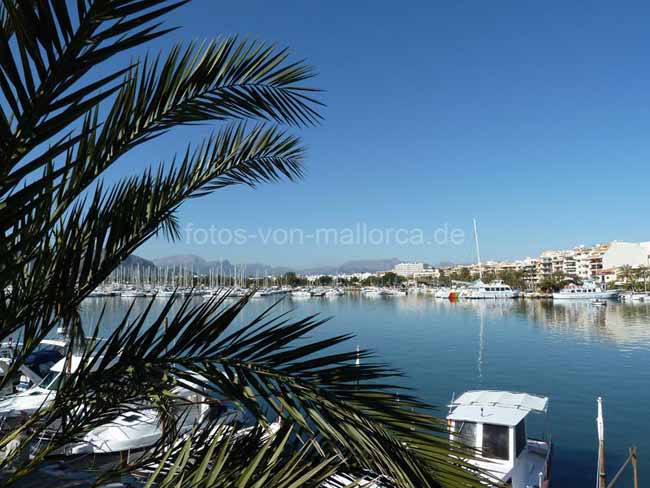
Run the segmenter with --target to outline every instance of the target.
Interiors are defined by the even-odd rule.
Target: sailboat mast
[[[477,230],[477,225],[475,217],[473,220],[475,239],[477,258],[479,269],[479,279],[482,280],[482,267],[480,255],[479,242]]]

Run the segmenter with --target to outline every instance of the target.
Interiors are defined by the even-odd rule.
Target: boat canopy
[[[467,421],[500,425],[515,426],[531,412],[547,413],[548,398],[524,393],[517,393],[500,391],[480,390],[467,392],[454,400],[450,406],[453,410],[447,418],[456,421]]]
[[[77,355],[73,355],[70,359],[70,364],[66,369],[66,363],[67,359],[65,357],[60,360],[51,367],[50,370],[59,373],[63,372],[65,367],[65,371],[70,371],[72,373],[76,372],[80,366],[83,360],[83,356]],[[93,371],[97,370],[98,365],[99,361],[94,363],[91,370]],[[87,358],[87,364],[95,359],[94,355]],[[109,365],[113,365],[118,359],[114,359],[109,362]],[[100,360],[103,356],[99,358]]]

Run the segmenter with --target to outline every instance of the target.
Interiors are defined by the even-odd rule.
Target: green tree
[[[332,277],[327,275],[323,275],[318,278],[318,281],[319,285],[323,286],[327,286],[333,283],[333,279]]]
[[[635,271],[635,278],[642,282],[643,284],[643,288],[646,292],[648,288],[648,280],[650,277],[650,267],[648,266],[639,266]]]
[[[53,399],[21,424],[0,433],[0,449],[19,437],[24,444],[37,439],[47,425],[53,429],[31,459],[22,459],[20,449],[9,452],[2,462],[3,486],[23,482],[52,452],[141,403],[158,411],[162,438],[139,459],[122,462],[114,471],[96,473],[101,480],[152,463],[162,466],[152,481],[163,487],[253,486],[318,486],[333,473],[345,472],[355,476],[367,470],[387,475],[396,486],[480,486],[460,460],[465,454],[437,435],[445,431],[445,423],[425,413],[428,406],[386,382],[396,371],[364,360],[368,352],[328,354],[327,348],[340,345],[348,335],[317,341],[300,341],[324,321],[314,316],[300,320],[272,316],[272,310],[244,322],[237,320],[249,297],[228,305],[216,296],[197,305],[174,296],[157,314],[150,307],[137,316],[129,311],[103,341],[96,341],[102,319],[86,338],[79,312],[82,300],[147,239],[159,233],[171,240],[181,237],[176,211],[183,202],[232,185],[255,185],[283,178],[300,178],[305,148],[289,128],[316,124],[320,118],[315,90],[306,85],[314,70],[271,45],[229,38],[184,46],[175,43],[166,53],[140,58],[131,50],[168,33],[160,18],[187,2],[163,0],[45,0],[37,2],[5,0],[0,4],[0,256],[0,337],[21,339],[5,383],[41,341],[61,325],[69,331],[68,374]],[[180,382],[229,398],[256,418],[259,427],[237,436],[215,426],[197,429],[178,447],[176,429],[185,409],[173,392]],[[108,185],[100,178],[127,154],[165,136],[182,125],[215,124],[215,132],[201,141],[184,145],[166,163]],[[284,419],[279,433],[267,439],[261,427],[268,424],[267,408]],[[77,369],[72,369],[72,354],[81,354]]]
[[[303,285],[305,280],[304,280],[297,276],[298,275],[294,272],[287,272],[283,277],[282,281],[289,285],[290,286],[294,287]]]
[[[538,283],[538,287],[541,291],[549,293],[558,291],[568,282],[563,272],[557,272],[545,277]]]
[[[499,273],[499,279],[503,280],[509,286],[514,289],[525,289],[526,287],[524,278],[524,274],[522,271],[512,270],[506,270]]]
[[[618,269],[617,274],[618,279],[623,281],[624,285],[626,289],[636,290],[636,272],[631,266],[627,265],[623,265]]]
[[[393,272],[385,272],[381,277],[379,281],[380,285],[387,286],[398,285],[407,280],[402,276],[398,275]]]

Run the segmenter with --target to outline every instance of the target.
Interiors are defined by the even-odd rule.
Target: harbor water
[[[277,314],[290,310],[296,319],[316,312],[332,319],[310,336],[314,339],[351,332],[357,335],[347,347],[371,349],[383,360],[407,375],[400,382],[416,389],[421,398],[439,407],[438,415],[445,416],[451,396],[472,389],[493,389],[529,392],[548,396],[550,400],[550,428],[555,447],[552,471],[552,485],[558,487],[596,486],[596,398],[602,395],[604,402],[607,467],[610,478],[627,457],[627,448],[634,445],[638,448],[641,485],[650,477],[650,423],[648,419],[650,400],[650,303],[628,304],[612,302],[606,307],[598,307],[589,302],[558,302],[534,300],[497,300],[448,302],[425,295],[367,298],[352,293],[340,297],[296,300],[287,297],[276,305]],[[104,308],[102,335],[107,335],[122,318],[133,299],[111,297],[86,299],[82,308],[82,320],[91,329]],[[253,299],[236,322],[241,325],[278,300],[278,296]],[[134,313],[142,311],[151,299],[136,298]],[[617,487],[632,486],[631,475],[627,473]],[[151,316],[161,309],[166,300],[157,298]],[[199,304],[204,298],[192,298]]]

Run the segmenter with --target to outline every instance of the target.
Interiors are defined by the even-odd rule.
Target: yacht
[[[344,295],[344,291],[342,289],[338,288],[331,288],[333,289],[328,289],[325,294],[326,297],[331,298]]]
[[[460,442],[477,451],[476,455],[466,462],[484,471],[488,476],[514,488],[548,487],[550,483],[552,448],[549,432],[543,439],[531,438],[527,429],[526,420],[530,414],[537,413],[547,415],[549,398],[523,393],[484,390],[480,391],[468,391],[452,401],[449,406],[450,412],[447,418],[450,429],[450,440]]]
[[[322,288],[316,288],[311,291],[311,296],[314,297],[324,297],[326,293],[326,290]]]
[[[434,297],[437,298],[444,299],[448,299],[450,295],[451,290],[449,288],[445,287],[441,287],[435,292]]]
[[[169,298],[175,294],[174,290],[171,290],[166,288],[164,289],[158,290],[157,294],[156,292],[156,297],[159,298]]]
[[[385,290],[382,289],[377,287],[372,286],[370,287],[366,287],[362,289],[362,294],[367,297],[375,297],[387,295],[386,294]]]
[[[267,296],[270,294],[264,289],[258,289],[260,290],[256,290],[254,294],[253,293],[252,298],[262,298]]]
[[[68,343],[64,340],[44,339],[35,350],[26,357],[24,363],[12,374],[12,378],[5,381],[5,385],[0,391],[0,396],[11,395],[28,389],[32,386],[41,382],[47,374],[52,366],[63,358],[65,349]],[[3,378],[8,375],[13,364],[16,352],[21,345],[12,341],[0,344],[0,377]]]
[[[130,290],[125,290],[121,292],[121,297],[127,298],[142,297],[147,297],[146,293],[142,290],[136,289],[128,289]]]
[[[311,293],[309,291],[305,290],[298,289],[291,292],[291,298],[296,299],[309,298],[311,297]]]
[[[133,460],[141,457],[143,453],[161,439],[163,431],[158,410],[148,405],[134,405],[132,410],[118,416],[113,420],[90,431],[79,441],[65,446],[51,454],[52,457],[63,458],[68,463],[81,462],[84,467],[100,467],[114,464],[123,459]],[[176,435],[182,437],[201,425],[229,425],[240,422],[243,418],[243,412],[232,403],[223,398],[208,397],[201,387],[196,384],[182,383],[173,390],[175,398],[178,422]],[[47,439],[47,432],[43,437]]]
[[[590,280],[587,280],[581,285],[570,284],[558,292],[554,292],[552,295],[554,300],[559,299],[616,299],[619,294],[619,290],[607,290],[602,288],[594,282]]]
[[[480,279],[470,285],[462,295],[463,298],[474,299],[508,299],[517,297],[519,294],[511,289],[512,288],[499,279],[486,284]]]
[[[385,294],[389,296],[406,296],[407,294],[406,290],[395,288],[390,288],[385,290]]]

